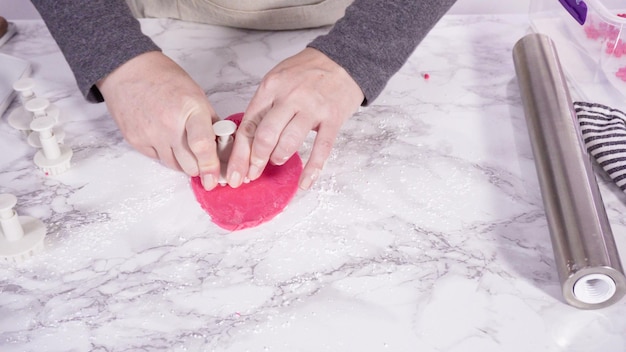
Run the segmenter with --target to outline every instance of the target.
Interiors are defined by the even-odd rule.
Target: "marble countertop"
[[[413,351],[592,351],[615,352],[626,350],[626,299],[602,310],[583,311],[563,303],[512,60],[511,47],[529,30],[526,16],[447,16],[440,22],[372,106],[360,110],[344,127],[322,176],[310,191],[300,191],[284,212],[267,224],[231,234],[217,227],[195,201],[188,178],[136,153],[123,139],[102,104],[86,104],[75,86],[72,74],[42,21],[16,21],[19,33],[0,51],[32,61],[37,95],[49,98],[62,110],[60,121],[66,132],[66,143],[74,150],[73,167],[61,176],[45,177],[31,162],[35,151],[3,118],[0,128],[0,192],[18,196],[17,212],[42,219],[47,225],[46,251],[21,264],[0,264],[0,351]],[[264,72],[328,29],[268,33],[237,30],[166,20],[145,20],[142,28],[202,85],[221,117],[244,110]],[[600,176],[600,186],[621,254],[626,257],[626,196]],[[311,140],[300,151],[306,159]]]

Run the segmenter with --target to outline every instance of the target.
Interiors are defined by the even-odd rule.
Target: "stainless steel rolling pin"
[[[572,306],[584,309],[594,309],[608,306],[619,300],[626,291],[626,280],[616,245],[593,170],[590,157],[583,144],[577,125],[575,111],[554,44],[550,38],[541,34],[530,34],[518,41],[513,50],[513,58],[528,128],[558,273],[565,301]]]

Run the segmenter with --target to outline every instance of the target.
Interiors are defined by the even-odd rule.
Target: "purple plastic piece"
[[[588,9],[586,3],[582,0],[558,0],[562,5],[568,12],[578,23],[582,25],[585,23]]]

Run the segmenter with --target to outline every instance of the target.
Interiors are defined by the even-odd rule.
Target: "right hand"
[[[183,171],[190,176],[200,176],[205,190],[213,189],[217,184],[220,173],[220,166],[212,123],[219,119],[203,91],[181,67],[161,52],[155,51],[142,54],[126,62],[97,83],[109,110],[124,137],[136,150],[149,157],[157,159],[170,168]]]
[[[357,110],[364,99],[364,94],[357,83],[344,68],[323,53],[313,48],[306,48],[297,54],[284,60],[267,73],[249,104],[235,138],[233,149],[228,165],[228,179],[230,187],[239,187],[245,178],[252,181],[256,180],[262,173],[267,164],[281,165],[297,152],[311,130],[316,131],[316,135],[310,155],[302,171],[299,183],[301,189],[309,189],[320,173],[329,155],[341,127]]]

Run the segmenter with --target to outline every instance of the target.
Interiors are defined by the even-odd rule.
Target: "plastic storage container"
[[[626,25],[626,0],[531,0],[530,15],[531,26],[535,32],[546,34],[555,42],[561,63],[574,89],[579,96],[574,93],[574,98],[612,105],[618,108],[626,108],[626,33],[623,29]]]

